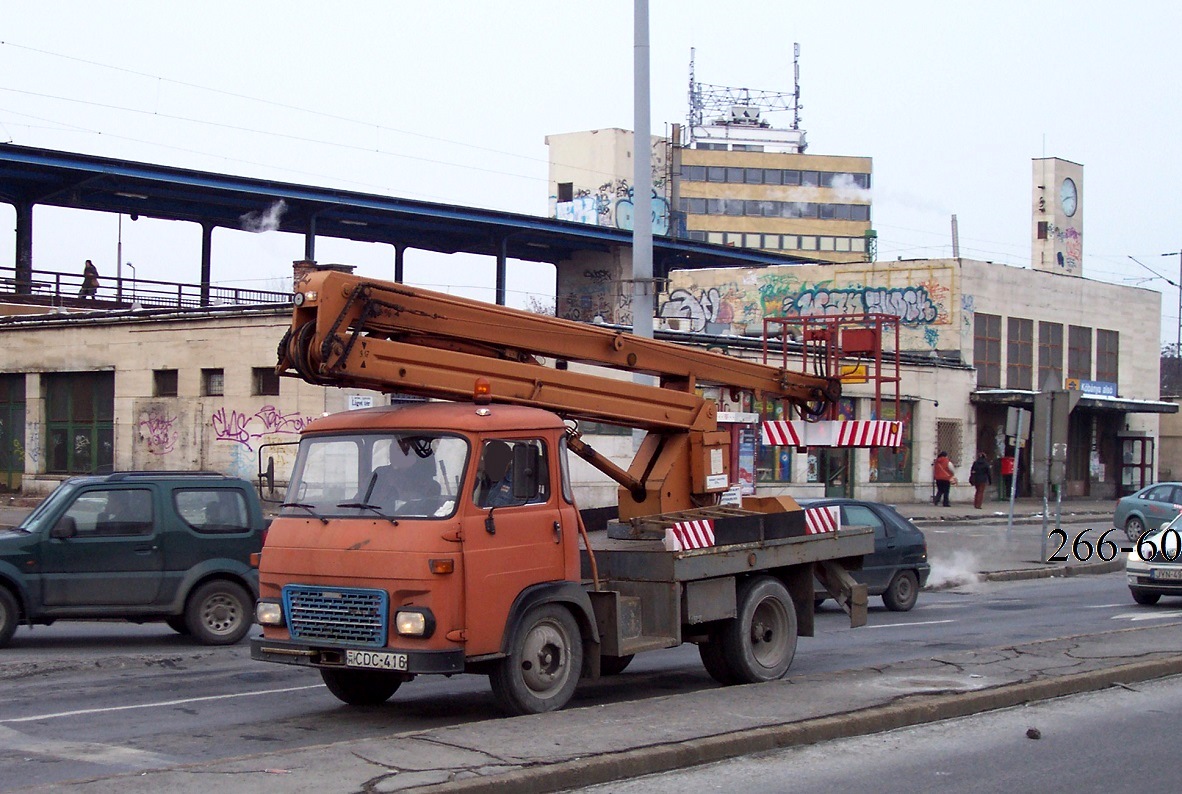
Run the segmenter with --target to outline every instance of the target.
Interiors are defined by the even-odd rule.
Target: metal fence
[[[101,277],[93,297],[83,294],[83,273],[65,273],[53,271],[34,270],[28,278],[19,275],[14,267],[0,267],[0,299],[41,305],[72,306],[92,305],[98,308],[126,307],[161,308],[195,308],[214,305],[250,305],[289,302],[292,292],[210,285],[191,284],[122,277]]]

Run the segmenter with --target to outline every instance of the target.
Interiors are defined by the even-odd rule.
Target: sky
[[[546,134],[633,126],[633,2],[348,0],[334,4],[305,0],[187,3],[0,0],[0,142],[543,216],[548,209]],[[1178,304],[1182,270],[1179,187],[1182,183],[1182,63],[1176,50],[1182,4],[1160,0],[1113,4],[1059,0],[831,2],[650,1],[651,119],[655,135],[686,119],[691,47],[699,82],[788,93],[793,90],[793,43],[800,43],[801,120],[812,153],[873,158],[872,218],[880,260],[951,256],[951,215],[957,216],[961,257],[1030,266],[1032,158],[1057,157],[1083,164],[1083,276],[1162,291],[1162,341],[1172,341],[1179,329]],[[124,262],[124,276],[171,281],[199,281],[200,231],[185,224],[41,208],[35,213],[34,268],[78,273],[87,257],[109,276]],[[219,231],[214,234],[213,281],[281,290],[304,246],[296,235]],[[407,282],[491,299],[495,264],[490,258],[462,259],[408,251]],[[318,261],[354,263],[365,276],[392,278],[392,251],[384,246],[321,239],[317,244]],[[512,262],[508,286],[511,305],[553,302],[553,268]],[[0,268],[13,265],[15,213],[0,203]],[[778,127],[792,122],[783,114],[768,117]]]

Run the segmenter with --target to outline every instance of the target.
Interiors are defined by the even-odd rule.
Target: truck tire
[[[714,635],[710,641],[699,643],[698,649],[701,660],[707,672],[715,681],[724,686],[735,684],[737,680],[729,667],[723,654],[721,637]]]
[[[489,675],[494,696],[502,709],[512,715],[536,714],[559,709],[567,704],[575,691],[583,665],[582,637],[578,625],[568,609],[556,603],[546,603],[530,609],[514,633],[508,656],[498,662]]]
[[[20,616],[20,609],[17,600],[6,587],[0,585],[0,647],[6,646],[11,639],[18,625]]]
[[[239,642],[248,632],[253,622],[252,599],[243,587],[227,580],[213,580],[200,586],[190,595],[186,605],[185,620],[191,634],[202,645],[229,645]]]
[[[910,611],[915,605],[919,592],[918,579],[913,571],[903,570],[896,574],[882,595],[883,602],[890,611]]]
[[[399,688],[403,680],[401,676],[383,671],[371,670],[338,669],[321,668],[320,671],[323,682],[332,694],[346,704],[359,706],[366,705],[379,705],[387,701]]]
[[[722,631],[720,635],[723,656],[735,683],[755,683],[777,680],[786,673],[794,657],[797,641],[797,623],[795,606],[785,586],[778,580],[769,576],[760,576],[747,581],[739,590],[737,616]]]
[[[612,676],[620,674],[626,669],[635,656],[630,654],[622,656],[600,656],[600,672],[601,676]]]

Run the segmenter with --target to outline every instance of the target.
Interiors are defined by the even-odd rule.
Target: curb
[[[1073,565],[1054,566],[1045,568],[1003,570],[977,573],[982,581],[1011,581],[1050,578],[1071,577],[1083,575],[1095,575],[1115,572],[1125,569],[1126,562],[1122,559],[1098,563],[1084,563]]]
[[[851,712],[703,738],[692,742],[655,745],[628,751],[529,768],[490,778],[472,778],[405,790],[427,794],[438,792],[505,792],[509,794],[544,794],[670,771],[773,750],[870,734],[1021,705],[1027,703],[1182,674],[1182,654],[1036,681],[1019,682],[973,692],[939,695],[910,695],[888,704]]]

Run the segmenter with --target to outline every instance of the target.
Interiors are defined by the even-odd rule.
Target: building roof
[[[503,251],[509,259],[556,263],[579,251],[603,251],[632,245],[631,231],[534,216],[207,172],[80,154],[5,144],[0,146],[0,200],[16,205],[44,205],[201,223],[217,227],[243,229],[245,217],[263,214],[278,201],[286,203],[276,228],[286,232],[390,244],[445,253],[460,252],[496,256]],[[659,276],[677,267],[736,267],[794,263],[800,260],[766,252],[656,236],[654,240],[654,272]]]

